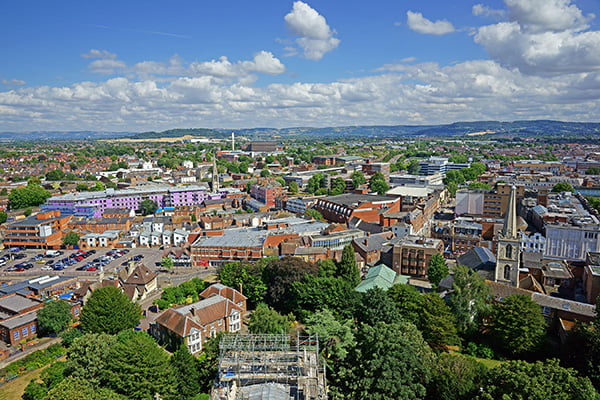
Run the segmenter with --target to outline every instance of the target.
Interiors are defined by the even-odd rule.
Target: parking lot
[[[47,251],[41,250],[24,250],[14,251],[15,249],[4,250],[0,252],[0,270],[3,277],[39,275],[43,274],[52,275],[58,274],[89,275],[95,276],[103,272],[105,276],[116,272],[130,260],[141,262],[154,271],[161,269],[155,264],[160,263],[162,250],[151,248],[129,249],[112,249],[102,248],[104,249]]]

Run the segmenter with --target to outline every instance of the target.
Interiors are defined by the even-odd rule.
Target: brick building
[[[67,226],[73,215],[61,216],[60,211],[48,211],[31,216],[24,219],[6,224],[4,239],[4,247],[20,247],[44,249],[51,248],[60,248]]]
[[[436,239],[426,238],[418,236],[407,236],[402,240],[394,245],[392,258],[393,270],[397,273],[404,275],[408,275],[422,278],[426,278],[429,263],[434,254],[443,253],[444,247],[442,240]]]

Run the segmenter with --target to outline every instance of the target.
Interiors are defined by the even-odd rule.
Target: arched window
[[[511,270],[511,266],[509,265],[505,265],[504,270],[504,279],[506,280],[510,280]]]
[[[513,250],[511,245],[509,243],[505,248],[505,257],[509,259],[512,258],[512,250]]]

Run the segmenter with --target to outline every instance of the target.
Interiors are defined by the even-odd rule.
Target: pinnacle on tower
[[[503,237],[508,238],[513,238],[517,237],[517,222],[516,199],[516,186],[512,185],[509,200],[505,216],[504,224],[502,229],[502,233]]]

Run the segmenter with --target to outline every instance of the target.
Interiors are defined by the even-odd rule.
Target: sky
[[[181,128],[230,128],[371,125],[421,125],[483,120],[509,121],[539,119],[590,122],[600,122],[600,0],[370,0],[313,0],[301,1],[273,0],[71,1],[0,1],[0,131],[77,130],[142,132]]]

